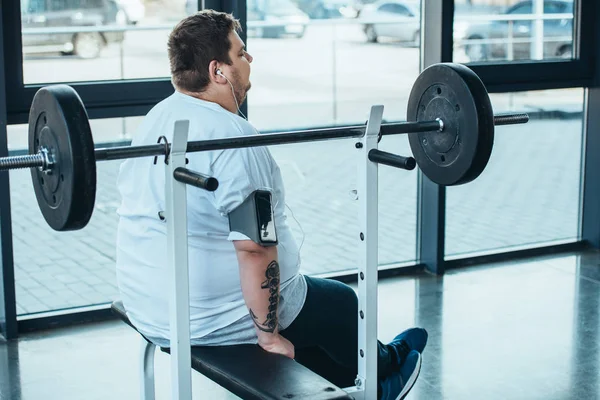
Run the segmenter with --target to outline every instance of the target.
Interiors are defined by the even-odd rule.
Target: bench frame
[[[358,217],[360,231],[357,235],[358,247],[358,295],[359,301],[358,330],[358,373],[354,387],[343,388],[355,400],[369,400],[377,398],[377,314],[378,246],[378,164],[369,160],[369,151],[377,148],[383,110],[383,105],[372,106],[366,126],[366,134],[362,136],[357,144],[358,158],[357,173]],[[187,230],[187,207],[186,184],[173,179],[175,169],[186,165],[186,152],[189,126],[189,121],[177,121],[174,126],[173,139],[165,170],[167,235],[169,268],[171,370],[171,399],[192,400],[190,337],[188,249]],[[140,387],[142,400],[155,400],[154,363],[155,345],[141,337],[140,354]]]
[[[154,366],[154,357],[156,350],[156,345],[148,341],[144,338],[140,336],[140,384],[140,398],[143,400],[155,400],[155,389]]]

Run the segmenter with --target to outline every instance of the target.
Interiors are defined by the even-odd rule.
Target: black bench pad
[[[198,346],[191,349],[192,368],[243,399],[261,400],[266,399],[301,399],[322,400],[353,399],[347,393],[292,359],[279,355],[266,352],[257,345],[236,345],[234,346]],[[128,319],[121,301],[112,303],[112,310],[122,320],[133,328],[137,330]],[[168,354],[169,348],[160,348]]]

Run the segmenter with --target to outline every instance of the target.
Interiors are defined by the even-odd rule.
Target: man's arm
[[[268,351],[278,353],[294,359],[294,350],[293,345],[278,333],[280,274],[276,246],[264,247],[249,240],[233,241],[236,251],[239,264],[242,293],[257,332],[259,345]]]

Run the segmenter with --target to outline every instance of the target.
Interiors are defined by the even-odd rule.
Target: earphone
[[[220,69],[216,69],[216,74],[221,76],[226,79],[229,84],[231,88],[233,97],[236,104],[237,111],[242,115],[244,119],[247,119],[247,117],[243,114],[239,108],[239,106],[235,93],[233,86],[227,77],[222,73]]]

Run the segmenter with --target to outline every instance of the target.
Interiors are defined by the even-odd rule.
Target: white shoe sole
[[[417,363],[413,372],[406,383],[404,387],[396,399],[397,400],[403,400],[415,384],[418,377],[420,373],[422,361],[422,357],[420,353],[419,356]]]

